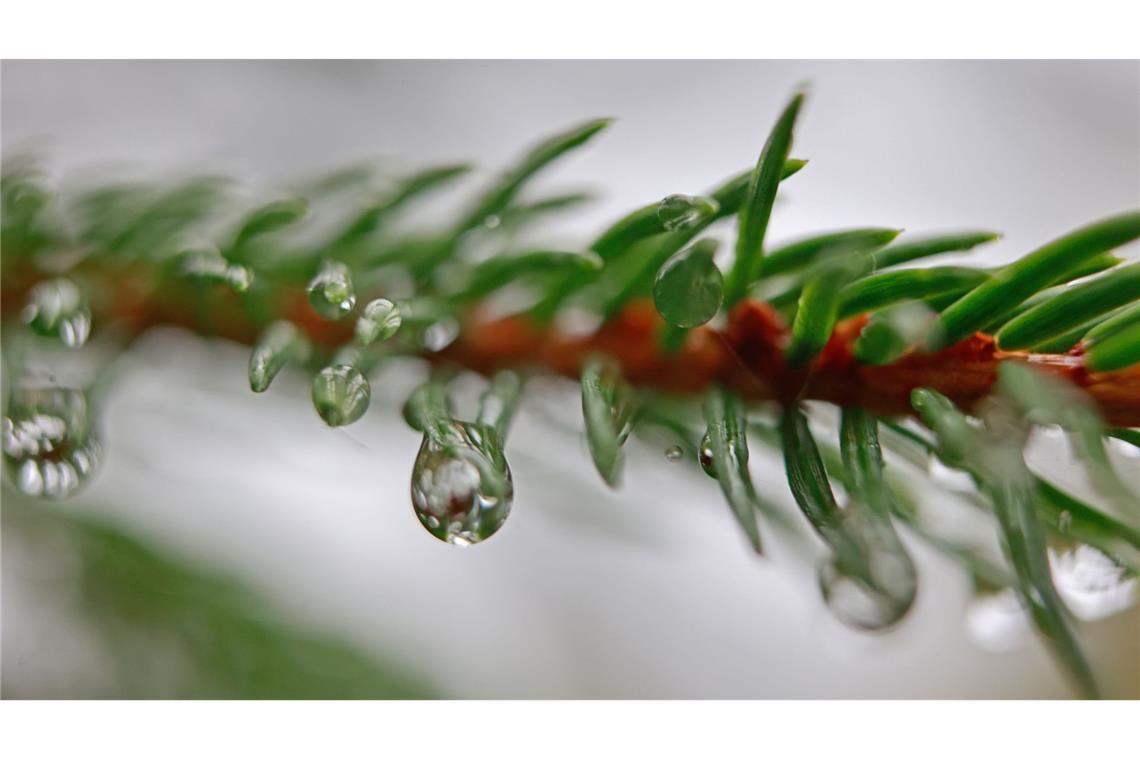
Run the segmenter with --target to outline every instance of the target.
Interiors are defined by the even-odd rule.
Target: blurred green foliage
[[[158,552],[122,530],[83,516],[81,519],[41,503],[31,503],[6,487],[3,500],[4,569],[5,598],[10,598],[11,585],[31,576],[32,585],[21,596],[32,596],[37,604],[68,603],[109,661],[97,664],[111,674],[91,695],[100,699],[180,698],[180,699],[416,699],[440,696],[426,681],[389,662],[382,661],[326,634],[306,630],[283,617],[261,598],[234,580]],[[35,584],[34,575],[20,572],[12,557],[20,542],[31,546],[47,545],[72,555],[64,566],[73,566],[75,594],[62,600],[47,599],[53,588]],[[8,631],[6,630],[4,696],[7,698],[39,696],[74,698],[76,693],[45,694],[39,684],[28,685],[43,664],[10,659]],[[54,617],[44,616],[44,625],[54,624]],[[4,609],[6,629],[12,610]]]

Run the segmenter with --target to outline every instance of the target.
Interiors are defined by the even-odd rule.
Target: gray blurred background
[[[505,529],[485,544],[462,551],[439,543],[420,528],[408,504],[408,478],[419,440],[396,413],[417,374],[388,370],[373,378],[373,408],[356,426],[331,431],[311,408],[307,377],[286,372],[263,397],[248,393],[245,348],[166,329],[148,335],[131,351],[103,415],[108,456],[103,472],[65,510],[98,515],[160,551],[237,579],[295,624],[395,663],[441,695],[459,697],[1056,697],[1072,694],[1040,643],[1023,631],[995,639],[970,633],[970,584],[951,562],[913,543],[921,574],[920,600],[903,626],[877,637],[850,632],[832,620],[818,598],[811,563],[777,540],[767,560],[750,556],[713,483],[693,468],[667,463],[659,446],[634,445],[621,491],[607,492],[594,473],[581,439],[576,386],[551,381],[525,403],[507,448],[517,484],[514,511]],[[1140,66],[1135,62],[573,62],[3,62],[3,152],[37,149],[63,185],[109,174],[169,176],[212,170],[247,181],[251,193],[267,193],[314,173],[372,157],[391,169],[473,159],[481,171],[420,216],[428,224],[538,137],[593,116],[617,117],[606,135],[542,175],[534,189],[597,189],[600,201],[546,227],[551,245],[584,243],[613,217],[671,192],[697,193],[753,163],[777,111],[795,84],[812,83],[793,154],[812,161],[776,209],[770,239],[844,226],[897,226],[915,232],[981,227],[1001,230],[1006,237],[979,256],[1006,261],[1073,227],[1137,205],[1140,194]],[[8,538],[4,548],[3,644],[5,693],[19,697],[101,694],[107,654],[66,606],[51,545]],[[1140,615],[1134,610],[1083,625],[1083,634],[1110,695],[1140,696]],[[758,448],[753,477],[772,499],[790,505],[780,463]],[[1052,471],[1079,489],[1065,452],[1044,449]],[[1118,453],[1118,466],[1140,484],[1140,462]]]

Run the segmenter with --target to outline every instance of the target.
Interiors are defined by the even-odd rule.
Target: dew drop
[[[349,365],[339,364],[325,367],[314,377],[312,385],[312,399],[317,412],[329,426],[336,427],[350,424],[358,420],[368,408],[370,397],[370,385],[366,377],[356,368]]]
[[[249,366],[249,378],[251,389],[255,392],[262,392],[266,390],[273,379],[290,359],[307,352],[307,343],[299,328],[287,321],[281,320],[271,324],[259,337],[251,352]]]
[[[497,532],[509,515],[513,499],[513,482],[509,466],[501,455],[496,455],[485,437],[485,430],[469,423],[455,422],[444,436],[438,430],[432,435],[425,435],[414,464],[411,481],[411,497],[415,514],[427,531],[440,540],[456,545],[465,546],[480,542]]]
[[[401,326],[402,322],[402,317],[398,307],[390,300],[381,298],[369,302],[364,308],[362,314],[355,324],[355,333],[360,342],[366,345],[378,341],[386,340],[394,336]]]
[[[713,260],[717,242],[705,239],[674,255],[663,264],[657,274],[653,288],[654,304],[659,314],[669,323],[677,327],[690,328],[705,324],[716,314],[723,300],[723,276]]]
[[[916,591],[916,571],[908,555],[903,551],[879,549],[871,552],[865,575],[846,572],[834,559],[828,561],[820,568],[819,581],[824,600],[834,615],[844,624],[857,629],[875,631],[889,627],[903,618],[912,606]]]
[[[683,457],[684,452],[682,447],[678,445],[669,446],[665,451],[665,458],[670,462],[679,462]]]
[[[680,194],[675,194],[665,197],[660,203],[657,210],[658,218],[665,230],[670,231],[689,229],[715,214],[719,209],[718,204],[710,198],[696,197]]]
[[[0,442],[7,471],[19,490],[28,495],[55,499],[67,497],[79,489],[96,470],[102,458],[102,446],[94,432],[89,416],[88,399],[82,390],[68,388],[22,388],[14,391],[8,411],[0,423]]]
[[[702,468],[707,475],[715,479],[717,478],[716,463],[709,433],[706,432],[701,441],[698,453],[698,460]]]
[[[314,310],[323,317],[333,320],[342,318],[351,312],[355,305],[356,295],[351,275],[347,266],[340,262],[327,261],[322,263],[320,270],[308,284],[307,291],[309,301]]]
[[[91,316],[78,285],[68,277],[61,277],[38,283],[30,289],[22,315],[23,320],[36,333],[43,336],[58,339],[66,346],[72,348],[80,347],[86,342],[91,330]]]
[[[483,222],[483,226],[488,229],[496,229],[501,225],[502,221],[500,216],[492,214],[484,218]]]

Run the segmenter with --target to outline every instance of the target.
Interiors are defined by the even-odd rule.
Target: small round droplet
[[[665,458],[670,462],[679,462],[683,457],[684,452],[682,447],[678,445],[673,445],[665,450]]]
[[[719,209],[719,205],[712,198],[696,197],[680,194],[674,194],[664,198],[658,206],[657,214],[663,228],[668,231],[687,229],[714,215]]]
[[[325,367],[314,377],[312,385],[312,397],[315,408],[324,421],[331,427],[348,425],[358,420],[368,408],[370,397],[370,385],[367,379],[357,368],[347,365],[334,365]]]
[[[36,333],[45,337],[56,338],[69,348],[80,347],[86,342],[91,330],[91,316],[78,285],[67,277],[60,277],[38,283],[30,289],[25,306],[21,314],[23,320]]]
[[[500,216],[492,214],[484,218],[483,226],[488,229],[496,229],[501,225],[502,221]]]
[[[310,281],[307,290],[308,298],[311,305],[316,312],[327,319],[334,320],[342,318],[351,312],[356,302],[356,296],[351,274],[347,266],[340,262],[328,261],[322,263],[319,273]]]
[[[478,426],[457,422],[446,435],[425,435],[414,465],[411,480],[411,497],[415,514],[427,531],[440,540],[459,546],[467,546],[484,540],[499,530],[509,515],[513,500],[513,481],[509,467],[502,456],[496,456]]]
[[[402,317],[398,307],[391,301],[381,298],[369,302],[364,308],[362,314],[356,323],[355,330],[356,335],[360,342],[366,345],[378,341],[386,340],[394,336],[401,326],[402,322]]]
[[[102,447],[91,425],[87,397],[82,390],[63,388],[20,388],[13,392],[8,411],[0,424],[0,437],[6,469],[18,489],[26,495],[49,498],[64,498],[75,492],[96,470],[102,459]]]
[[[715,479],[717,478],[716,464],[713,450],[709,434],[706,432],[702,439],[698,452],[698,460],[702,468],[707,475]]]

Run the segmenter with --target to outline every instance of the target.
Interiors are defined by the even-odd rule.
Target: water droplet
[[[69,278],[61,277],[38,283],[30,289],[22,315],[23,320],[36,333],[46,337],[57,338],[67,346],[73,348],[82,346],[90,335],[91,327],[91,316],[78,285]]]
[[[1087,545],[1079,545],[1072,549],[1060,551],[1049,548],[1049,559],[1055,584],[1067,607],[1082,620],[1092,621],[1104,618],[1131,607],[1137,600],[1138,583],[1137,578],[1101,552]]]
[[[667,322],[676,326],[686,328],[696,327],[709,321],[717,312],[723,300],[723,276],[713,260],[717,245],[716,240],[704,239],[672,256],[659,269],[653,286],[653,296],[656,309]]]
[[[665,230],[672,231],[692,228],[704,220],[714,215],[719,209],[718,204],[710,198],[696,197],[680,194],[676,194],[665,197],[659,204],[657,211],[658,218]]]
[[[82,390],[62,388],[21,388],[14,392],[7,413],[0,424],[0,436],[6,468],[19,490],[28,495],[50,498],[63,498],[75,492],[97,468],[102,458],[102,447],[91,426],[87,397]]]
[[[509,466],[485,437],[487,430],[467,423],[455,422],[445,436],[425,435],[413,468],[411,483],[411,496],[415,513],[428,532],[440,540],[464,547],[484,540],[498,531],[508,517],[513,500],[513,482]]]
[[[928,474],[935,483],[949,490],[970,493],[976,492],[977,488],[971,476],[966,472],[948,467],[935,455],[930,454],[928,461]]]
[[[440,351],[447,347],[459,336],[459,324],[455,319],[446,318],[434,322],[423,330],[420,337],[420,343],[430,351]]]
[[[336,427],[350,424],[358,420],[368,408],[370,397],[370,385],[366,377],[355,367],[348,365],[335,365],[325,367],[314,377],[312,385],[312,398],[315,408],[322,418],[329,426]]]
[[[397,306],[392,302],[386,299],[380,298],[370,302],[364,307],[361,317],[356,321],[355,331],[357,338],[364,344],[370,344],[376,341],[387,340],[397,333],[402,323],[402,316]]]
[[[488,229],[495,229],[499,227],[502,221],[500,216],[492,214],[484,218],[483,226]]]
[[[824,599],[834,615],[842,622],[850,627],[871,631],[881,630],[900,621],[912,606],[917,588],[915,568],[908,555],[900,547],[893,549],[882,547],[870,551],[865,564],[858,573],[846,572],[834,558],[826,562],[820,569],[819,582]]]
[[[251,389],[255,392],[262,392],[266,390],[273,379],[291,358],[299,357],[307,353],[307,341],[299,329],[290,322],[282,320],[273,323],[261,334],[251,352],[249,366],[249,378]]]
[[[717,478],[716,464],[714,456],[714,453],[709,434],[706,432],[701,441],[698,453],[698,460],[702,468],[707,475],[715,479]]]
[[[668,461],[673,462],[679,462],[683,457],[684,452],[682,447],[678,445],[673,445],[665,450],[665,456]]]
[[[339,262],[327,261],[322,263],[320,270],[308,285],[307,291],[310,304],[317,313],[328,319],[335,320],[346,316],[355,306],[356,296],[351,274],[347,266]]]

